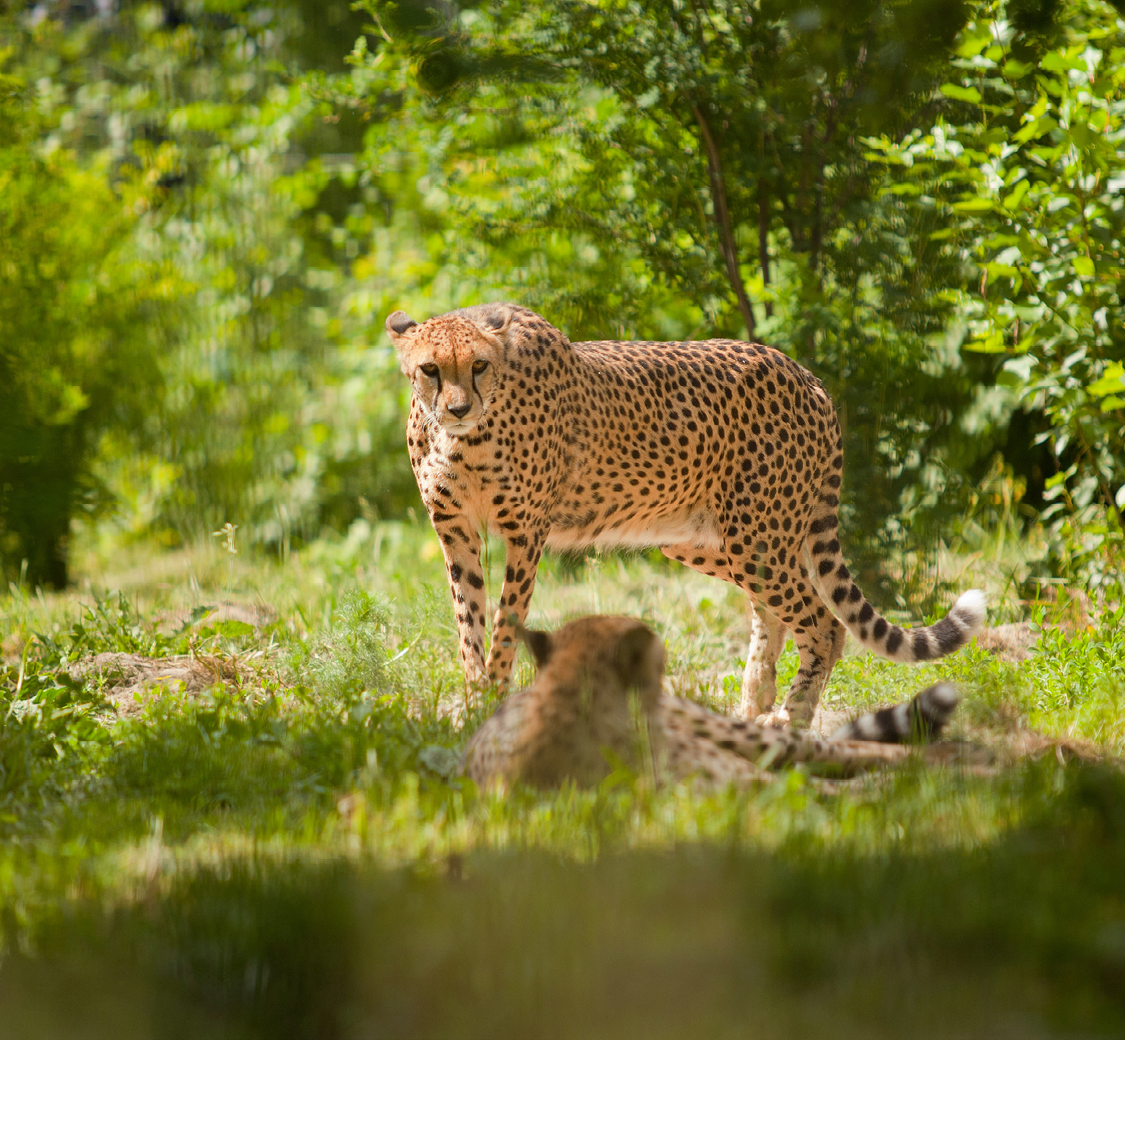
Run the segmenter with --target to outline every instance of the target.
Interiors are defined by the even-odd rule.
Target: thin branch
[[[763,283],[767,290],[770,284],[770,266],[768,241],[769,229],[769,203],[766,184],[764,175],[759,175],[758,198],[759,212],[758,217],[759,257]],[[772,303],[768,298],[765,302],[765,312],[767,317],[771,317],[773,313]]]
[[[731,219],[728,208],[719,152],[706,119],[698,104],[693,101],[691,107],[700,129],[706,150],[716,222],[730,282],[751,341],[756,340],[756,323],[752,307],[741,278]]]

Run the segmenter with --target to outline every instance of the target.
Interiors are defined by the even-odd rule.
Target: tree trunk
[[[752,342],[756,340],[756,323],[752,307],[741,279],[732,223],[728,209],[720,155],[705,116],[697,103],[693,102],[691,107],[700,129],[707,155],[710,180],[716,222],[730,283]]]
[[[759,209],[759,255],[761,272],[764,286],[768,288],[770,284],[770,267],[768,241],[769,229],[769,205],[767,191],[764,176],[760,176],[758,197]],[[772,302],[767,299],[764,306],[767,317],[771,317],[773,313]]]

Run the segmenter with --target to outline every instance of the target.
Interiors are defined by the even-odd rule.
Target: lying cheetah
[[[524,783],[546,789],[570,780],[582,785],[595,784],[609,773],[615,759],[636,770],[652,767],[656,778],[680,779],[695,775],[716,783],[745,783],[772,779],[767,767],[800,762],[832,762],[851,769],[903,761],[910,748],[883,743],[934,736],[950,718],[958,699],[950,684],[936,684],[904,705],[859,718],[824,741],[790,729],[770,728],[716,714],[693,703],[662,693],[665,647],[645,624],[624,617],[586,617],[570,623],[553,634],[518,630],[535,657],[538,673],[531,687],[508,698],[471,738],[466,753],[466,772],[482,788],[498,781]]]
[[[464,308],[418,324],[399,311],[385,322],[414,391],[406,432],[412,468],[444,554],[458,623],[461,657],[470,680],[507,684],[515,653],[514,620],[525,621],[543,548],[580,549],[589,545],[659,547],[666,555],[745,590],[752,606],[752,631],[740,702],[744,718],[767,715],[776,700],[776,663],[788,630],[795,638],[801,666],[783,707],[765,721],[808,725],[849,630],[866,647],[893,660],[912,662],[946,656],[966,642],[984,619],[985,599],[979,591],[964,593],[947,616],[933,626],[906,630],[890,624],[866,601],[844,563],[837,534],[843,444],[834,405],[817,378],[771,347],[728,340],[670,343],[600,341],[574,344],[538,314],[511,304]],[[480,554],[484,528],[505,539],[507,571],[485,661],[485,596]]]

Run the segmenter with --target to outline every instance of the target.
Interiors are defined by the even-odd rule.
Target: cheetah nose
[[[462,418],[471,410],[471,402],[462,405],[449,407],[449,412],[458,418]]]

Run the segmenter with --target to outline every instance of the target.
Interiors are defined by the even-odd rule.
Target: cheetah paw
[[[795,729],[809,725],[793,718],[787,708],[782,707],[771,713],[760,715],[754,720],[758,725],[771,728],[778,728]]]

